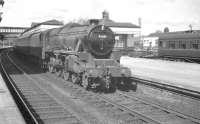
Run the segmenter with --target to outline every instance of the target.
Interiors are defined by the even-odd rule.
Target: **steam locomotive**
[[[104,91],[115,91],[118,86],[131,86],[135,87],[137,85],[131,82],[131,71],[126,67],[122,67],[112,56],[112,52],[115,42],[114,34],[109,27],[102,25],[82,25],[74,23],[70,23],[59,28],[55,28],[39,32],[33,33],[23,33],[15,42],[16,52],[22,54],[31,59],[35,62],[39,63],[43,69],[47,69],[48,71],[56,74],[66,80],[69,80],[73,83],[78,84],[82,86],[87,89],[100,89]]]

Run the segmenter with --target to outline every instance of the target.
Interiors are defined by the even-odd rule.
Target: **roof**
[[[57,20],[53,19],[54,20],[51,20],[39,23],[33,22],[30,29],[29,27],[28,29],[24,31],[24,33],[29,31],[41,25],[64,25],[63,22],[61,22]]]
[[[159,39],[189,39],[196,38],[194,39],[199,38],[200,38],[200,31],[198,30],[196,31],[184,31],[174,32],[160,33],[153,33],[148,36],[152,36],[150,37],[155,36],[159,37]]]
[[[0,29],[28,29],[30,27],[16,27],[4,26],[0,26]]]
[[[115,22],[111,20],[107,20],[102,19],[98,20],[101,22],[98,24],[104,24],[106,26],[110,27],[114,27],[127,28],[140,28],[140,26],[135,25],[131,23],[125,22]]]
[[[110,27],[114,27],[125,28],[140,28],[140,26],[132,24],[133,23],[123,22],[116,22],[112,20],[108,19],[91,19],[87,22],[98,24],[103,25]]]
[[[64,25],[63,22],[61,22],[57,20],[53,19],[54,20],[50,20],[43,22],[39,23],[33,22],[31,26],[31,27],[35,27],[41,25]]]

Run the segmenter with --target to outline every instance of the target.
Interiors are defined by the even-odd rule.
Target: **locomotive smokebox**
[[[103,25],[99,25],[95,27],[89,32],[87,45],[88,45],[90,51],[94,56],[98,58],[98,57],[102,57],[109,56],[109,55],[112,51],[114,47],[115,41],[114,37],[114,33],[111,30],[111,29]]]

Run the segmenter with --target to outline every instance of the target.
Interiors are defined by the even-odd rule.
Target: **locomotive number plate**
[[[107,35],[98,35],[98,38],[103,39],[107,38]]]

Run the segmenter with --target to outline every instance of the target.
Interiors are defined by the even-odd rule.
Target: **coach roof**
[[[152,37],[155,36],[160,38],[158,39],[195,39],[193,38],[197,39],[195,38],[200,38],[200,32],[198,31],[181,31],[177,32],[173,32],[161,33],[153,33],[148,36]]]

